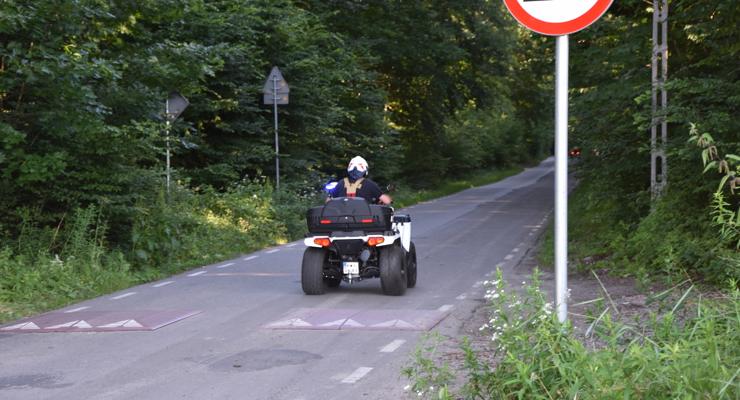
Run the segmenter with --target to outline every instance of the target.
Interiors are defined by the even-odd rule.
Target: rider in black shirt
[[[392,201],[391,197],[383,193],[378,185],[367,177],[369,167],[365,159],[357,155],[350,161],[347,169],[348,173],[347,177],[339,181],[337,185],[331,192],[331,197],[362,197],[372,204],[382,204],[389,205]]]

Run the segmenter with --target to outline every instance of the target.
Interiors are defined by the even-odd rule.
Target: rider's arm
[[[378,201],[382,204],[386,205],[390,205],[392,203],[392,199],[389,195],[385,194],[383,194],[379,197]]]

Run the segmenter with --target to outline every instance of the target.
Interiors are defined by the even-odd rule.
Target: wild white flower
[[[482,331],[489,328],[489,325],[487,324],[482,325],[479,329],[479,331]]]

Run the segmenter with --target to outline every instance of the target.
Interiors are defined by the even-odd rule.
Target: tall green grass
[[[5,245],[0,250],[0,321],[7,320],[66,305],[73,299],[82,299],[124,288],[144,279],[146,271],[133,272],[123,253],[106,249],[105,236],[107,226],[101,219],[101,212],[97,207],[76,210],[63,227],[61,223],[56,229],[41,228],[33,224],[29,213],[23,223],[22,234],[14,245]]]
[[[138,202],[131,207],[132,221],[129,229],[118,225],[110,228],[105,208],[92,206],[75,210],[52,226],[38,222],[41,218],[33,212],[26,211],[17,239],[0,243],[0,322],[38,313],[149,281],[191,268],[301,237],[305,230],[304,210],[319,201],[315,195],[302,195],[288,189],[276,194],[269,185],[248,182],[221,193],[206,189],[197,191],[181,187],[174,187],[169,198],[161,191],[152,198]],[[114,230],[119,240],[117,246],[109,242],[109,229]],[[128,231],[130,237],[120,238],[122,232]]]
[[[652,312],[634,323],[615,320],[609,306],[603,310],[595,309],[585,332],[575,332],[571,325],[558,323],[552,307],[540,290],[537,275],[520,291],[508,289],[499,270],[497,280],[488,283],[487,299],[491,318],[480,330],[491,339],[485,349],[476,349],[465,343],[464,385],[455,388],[447,368],[430,363],[435,346],[421,347],[405,373],[411,378],[416,397],[431,399],[652,399],[738,399],[740,395],[740,294],[735,284],[723,299],[705,300],[692,285],[662,312]]]

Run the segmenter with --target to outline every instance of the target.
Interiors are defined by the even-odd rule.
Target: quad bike
[[[343,282],[351,283],[370,278],[380,277],[382,292],[387,295],[403,295],[407,288],[415,287],[417,275],[417,266],[415,246],[411,240],[411,219],[409,215],[394,215],[394,210],[390,206],[372,205],[362,198],[339,197],[328,201],[324,206],[310,208],[307,213],[308,234],[304,241],[307,248],[303,256],[301,280],[303,291],[309,295],[325,294],[326,287],[337,287]]]

